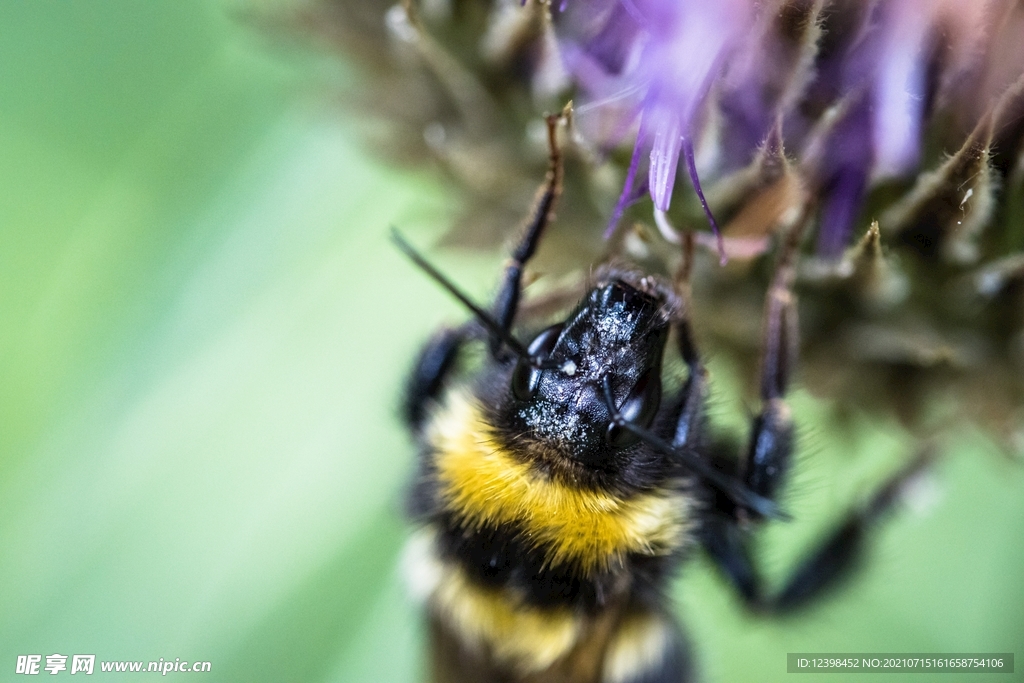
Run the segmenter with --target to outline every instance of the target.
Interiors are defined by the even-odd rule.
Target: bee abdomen
[[[679,630],[672,619],[655,608],[644,607],[631,595],[626,582],[610,595],[602,609],[589,611],[555,603],[543,606],[528,602],[517,587],[490,585],[471,576],[460,563],[442,555],[438,529],[425,526],[410,542],[406,556],[406,571],[413,591],[426,602],[430,618],[433,680],[442,683],[540,683],[547,680],[568,683],[638,683],[642,681],[683,681],[685,651]]]

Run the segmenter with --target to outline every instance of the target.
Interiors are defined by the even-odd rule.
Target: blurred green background
[[[207,660],[215,681],[414,681],[423,667],[418,616],[404,596],[395,568],[404,533],[398,507],[414,451],[395,417],[397,389],[419,342],[439,323],[463,314],[388,245],[387,226],[398,225],[423,246],[443,231],[454,202],[440,175],[386,168],[360,145],[359,125],[340,103],[359,79],[337,61],[270,38],[216,2],[189,0],[0,2],[0,680],[13,679],[17,654],[95,654],[98,660]],[[879,533],[868,567],[845,592],[799,618],[777,621],[749,617],[702,559],[687,565],[675,593],[707,681],[784,680],[787,652],[1024,652],[1024,475],[983,436],[965,429],[949,446],[925,497],[934,499],[922,512],[901,515]],[[803,545],[913,451],[915,444],[895,427],[854,419],[852,427],[830,428],[830,408],[797,391],[793,399],[802,428],[800,466],[786,504],[799,521],[767,530],[763,555],[773,577],[783,574]],[[730,365],[720,357],[712,366],[718,422],[742,431],[748,410]],[[480,298],[486,294],[500,258],[440,253],[437,260]]]

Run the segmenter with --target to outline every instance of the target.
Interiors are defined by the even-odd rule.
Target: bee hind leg
[[[853,508],[839,524],[824,534],[796,565],[778,590],[770,593],[764,588],[752,551],[750,530],[742,527],[735,517],[715,512],[705,522],[700,533],[700,540],[705,550],[736,590],[747,606],[758,612],[784,614],[803,608],[842,585],[859,565],[868,549],[871,532],[892,513],[917,477],[934,461],[934,453],[925,449],[891,477],[863,503]]]
[[[909,488],[934,460],[934,453],[926,448],[892,476],[864,502],[848,513],[847,518],[829,533],[800,562],[780,591],[764,604],[773,612],[783,613],[802,607],[847,577],[856,567],[865,554],[872,530],[885,520],[905,497]]]

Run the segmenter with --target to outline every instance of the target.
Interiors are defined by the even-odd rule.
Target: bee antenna
[[[613,422],[621,428],[628,430],[656,450],[675,459],[705,481],[728,496],[733,502],[766,518],[785,520],[791,519],[775,502],[750,490],[738,480],[730,477],[715,469],[689,449],[679,449],[646,429],[623,418],[615,407],[609,378],[606,374],[603,383],[604,398]]]
[[[707,482],[725,494],[737,504],[756,513],[761,517],[788,521],[792,518],[778,507],[775,502],[750,490],[738,480],[730,477],[715,469],[689,449],[678,449],[646,429],[627,421],[621,421],[620,426],[634,433],[654,449],[674,458]]]
[[[419,253],[400,233],[393,225],[391,231],[391,239],[405,255],[473,313],[477,320],[519,357],[527,360],[533,365],[539,367],[544,364],[540,359],[533,356],[520,341],[515,338],[508,330],[504,329],[492,315],[481,308],[476,304],[453,283]]]

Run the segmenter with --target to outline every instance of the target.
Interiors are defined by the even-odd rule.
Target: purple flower
[[[921,154],[922,129],[930,98],[953,94],[970,68],[997,3],[944,0],[884,0],[873,2],[707,0],[574,0],[556,20],[563,60],[581,92],[578,110],[581,130],[597,147],[610,151],[633,138],[633,155],[611,222],[613,228],[628,204],[637,201],[643,173],[658,220],[669,210],[682,156],[713,228],[717,230],[698,183],[694,145],[699,146],[701,174],[712,181],[751,163],[773,126],[781,121],[787,155],[795,155],[805,181],[821,200],[818,253],[834,258],[845,248],[871,182],[912,172]],[[940,79],[928,69],[941,63]]]
[[[626,182],[611,222],[613,226],[633,196],[633,186],[642,155],[648,153],[648,187],[656,210],[663,213],[669,210],[681,154],[685,154],[693,167],[692,135],[696,128],[695,119],[713,81],[748,30],[754,13],[748,0],[721,0],[717,2],[677,2],[661,0],[612,0],[608,2],[576,3],[563,24],[583,29],[576,35],[563,33],[563,53],[571,71],[578,76],[591,101],[580,109],[608,106],[614,109],[613,124],[599,143],[615,145],[631,125],[638,128],[637,139]],[[691,176],[697,184],[695,170]]]

